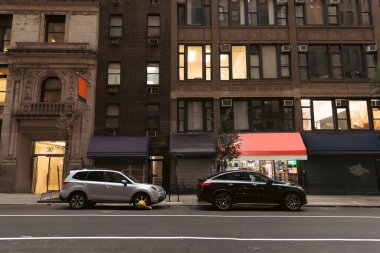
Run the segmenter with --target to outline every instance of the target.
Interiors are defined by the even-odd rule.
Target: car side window
[[[258,174],[254,173],[250,173],[250,177],[251,181],[256,182],[266,182],[267,180],[268,179]]]
[[[215,180],[226,180],[227,178],[227,174],[225,174],[212,178]]]
[[[74,179],[83,181],[84,180],[86,179],[87,171],[81,171],[83,172],[78,172],[74,175],[73,176]]]
[[[249,181],[251,181],[251,180],[248,174],[249,173],[241,172],[236,172],[234,173],[230,173],[227,175],[227,179],[230,180]]]
[[[104,175],[103,171],[91,171],[93,172],[88,172],[87,179],[87,181],[104,181],[103,175]]]
[[[126,180],[126,178],[119,174],[114,172],[106,172],[106,182],[117,183],[121,183],[122,180]]]

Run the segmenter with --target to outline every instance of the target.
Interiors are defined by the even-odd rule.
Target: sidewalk
[[[320,195],[308,195],[308,204],[305,206],[324,207],[380,207],[380,196],[360,196],[354,195],[334,196],[328,195],[324,196]],[[39,194],[14,194],[0,193],[0,205],[33,205],[37,204],[41,205],[49,203],[62,203],[56,199],[48,200],[44,200],[40,201],[41,195]],[[210,204],[206,203],[198,203],[195,195],[180,195],[178,199],[178,195],[173,194],[169,196],[168,196],[165,202],[160,203],[160,205],[199,205]]]

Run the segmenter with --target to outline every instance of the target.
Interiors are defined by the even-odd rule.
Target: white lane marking
[[[115,214],[62,214],[46,215],[40,214],[20,215],[4,214],[0,216],[1,217],[194,217],[217,218],[298,218],[296,219],[303,218],[346,218],[369,219],[380,219],[380,216],[320,216],[300,215],[296,216],[284,215],[154,215],[150,214],[146,215],[141,214],[141,215],[136,214],[136,215],[132,214],[128,215],[128,214],[123,215]]]
[[[199,240],[238,241],[260,241],[283,242],[281,241],[290,242],[380,242],[380,239],[372,239],[364,238],[366,239],[358,238],[243,238],[221,237],[188,237],[184,236],[168,237],[126,237],[108,236],[110,237],[98,236],[91,237],[89,236],[83,236],[81,237],[6,237],[0,238],[0,241],[10,241],[33,240]]]

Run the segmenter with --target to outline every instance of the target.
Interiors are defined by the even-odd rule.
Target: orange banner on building
[[[82,77],[83,76],[78,75],[78,97],[82,102],[86,104],[87,98],[87,80]]]

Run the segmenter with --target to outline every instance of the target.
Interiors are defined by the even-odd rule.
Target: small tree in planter
[[[221,171],[225,170],[227,166],[227,161],[231,161],[231,160],[240,156],[240,150],[239,152],[240,144],[240,138],[238,134],[234,131],[233,127],[233,123],[231,118],[228,113],[221,114],[221,125],[220,129],[217,133],[217,146],[216,148],[217,152],[217,156],[219,163],[219,167]]]

